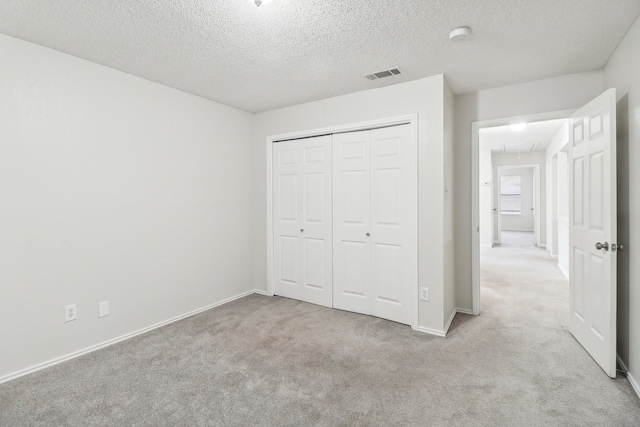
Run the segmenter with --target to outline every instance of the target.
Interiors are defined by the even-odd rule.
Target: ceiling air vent
[[[368,74],[366,74],[363,76],[369,80],[376,80],[401,74],[401,71],[397,68],[393,68],[391,69],[385,70],[372,73]]]

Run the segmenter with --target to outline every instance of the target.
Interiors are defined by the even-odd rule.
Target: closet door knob
[[[366,233],[366,236],[369,237],[370,235],[370,233]]]
[[[604,243],[597,242],[595,245],[596,249],[599,250],[604,249],[606,252],[609,248],[608,242],[604,242]]]
[[[301,234],[303,231],[304,233],[304,229],[300,229]]]

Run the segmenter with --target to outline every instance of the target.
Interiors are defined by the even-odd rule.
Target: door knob
[[[303,231],[304,233],[304,229],[300,229],[301,234]]]
[[[603,249],[606,251],[609,249],[609,245],[608,242],[604,242],[604,243],[597,242],[595,245],[596,249],[600,250]]]
[[[368,238],[370,235],[370,233],[367,232],[366,235]]]

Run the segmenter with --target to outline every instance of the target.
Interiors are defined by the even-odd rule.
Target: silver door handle
[[[616,251],[616,250],[620,252],[624,250],[624,245],[618,242],[616,245],[616,243],[612,243],[611,248],[612,251]]]
[[[300,229],[301,234],[303,231],[304,233],[304,229]]]
[[[370,233],[366,233],[366,236],[369,237],[370,235]]]
[[[597,242],[595,245],[596,249],[600,250],[603,249],[606,251],[609,249],[609,245],[608,242],[604,242],[604,243]]]

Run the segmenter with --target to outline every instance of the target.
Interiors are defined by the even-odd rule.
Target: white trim
[[[443,331],[423,327],[413,328],[417,331],[440,337],[446,337],[449,331],[451,325],[455,317],[458,313],[470,315],[474,315],[473,314],[472,310],[457,308],[452,311],[450,318],[445,326]]]
[[[360,122],[337,125],[288,133],[268,136],[266,140],[273,142],[297,139],[331,134],[375,129],[376,128],[405,124],[417,123],[418,114],[414,113],[405,115]]]
[[[563,269],[559,263],[558,262],[557,266],[560,271],[563,275],[566,280],[569,281],[569,276],[568,272],[567,272]]]
[[[273,152],[272,147],[273,143],[273,139],[267,138],[265,147],[266,151],[266,194],[267,210],[266,214],[267,226],[267,294],[272,296],[274,295],[273,282],[273,247],[274,243],[273,220]]]
[[[448,334],[449,329],[457,313],[457,309],[454,309],[451,314],[445,326],[444,327],[445,337],[447,333]]]
[[[126,340],[150,331],[195,315],[208,310],[225,304],[255,293],[264,294],[264,291],[252,290],[243,293],[175,317],[115,338],[68,354],[6,375],[0,378],[0,384],[4,383],[35,372],[78,357]]]
[[[419,180],[419,168],[417,163],[418,137],[418,113],[354,123],[338,125],[289,133],[268,136],[265,143],[266,155],[266,174],[267,196],[266,205],[267,215],[267,295],[274,295],[273,290],[274,279],[273,274],[273,243],[274,239],[273,220],[273,184],[272,177],[273,173],[272,166],[273,159],[272,154],[272,145],[276,142],[331,134],[374,129],[384,127],[406,124],[410,126],[412,144],[415,148],[416,170],[416,207],[416,240],[414,245],[416,249],[415,270],[415,283],[412,291],[413,299],[411,303],[411,327],[415,330],[420,330],[419,324],[419,288],[418,279],[419,253],[417,237],[419,233],[419,222],[417,184]]]
[[[428,334],[440,337],[446,337],[446,332],[444,331],[437,330],[419,326],[419,327],[414,329],[417,330],[417,331]]]
[[[621,358],[619,354],[616,355],[616,356],[618,364],[620,365],[625,373],[625,375],[632,388],[638,397],[639,399],[640,397],[640,386],[639,384],[629,372],[628,368],[624,362]]]
[[[496,166],[496,174],[497,178],[502,176],[502,170],[507,169],[524,169],[529,168],[533,169],[534,190],[533,199],[533,203],[534,207],[533,212],[533,230],[515,229],[506,229],[500,225],[497,231],[499,236],[500,236],[501,231],[512,231],[533,232],[536,246],[540,246],[541,234],[541,223],[542,215],[538,213],[541,202],[541,165],[537,163],[532,163],[530,164],[520,164]],[[515,214],[511,213],[505,213],[500,210],[499,221],[502,215],[511,216],[524,216],[523,212]],[[500,201],[499,193],[497,196]],[[496,189],[495,191],[500,191]]]
[[[274,296],[270,294],[267,291],[255,289],[253,293],[260,295],[267,296]]]
[[[472,258],[471,262],[472,274],[471,278],[472,296],[472,311],[474,315],[478,315],[480,311],[480,268],[479,217],[479,128],[490,127],[507,125],[516,121],[532,122],[556,119],[566,118],[576,110],[566,110],[561,111],[527,115],[490,120],[476,121],[471,123],[471,133],[472,155],[471,161],[472,179],[472,226],[471,230],[472,244]]]

